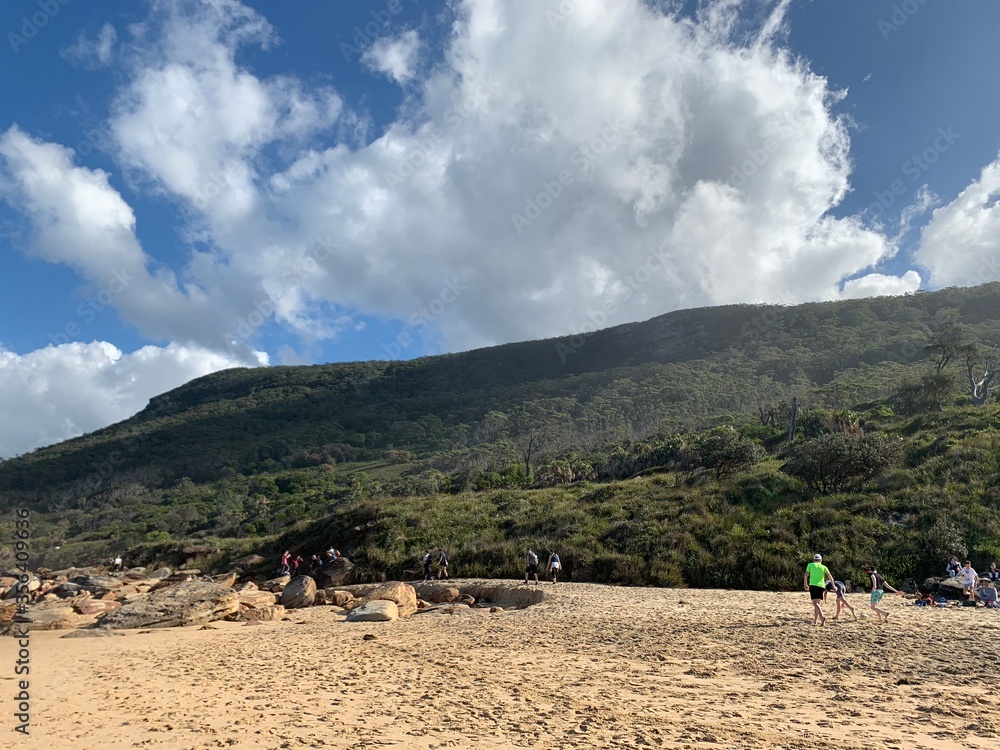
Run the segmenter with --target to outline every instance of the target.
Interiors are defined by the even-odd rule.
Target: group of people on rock
[[[331,545],[325,552],[313,554],[308,562],[308,572],[306,562],[301,555],[292,556],[290,550],[286,550],[281,556],[280,565],[278,571],[279,575],[286,575],[295,576],[306,573],[314,575],[331,566],[336,559],[341,557],[341,553]]]
[[[1000,608],[997,587],[1000,583],[1000,570],[995,562],[991,563],[987,571],[982,576],[973,569],[970,560],[960,563],[957,557],[952,556],[946,566],[946,573],[949,578],[961,577],[963,586],[963,595],[967,601],[977,602],[977,600],[987,607],[994,608]]]
[[[822,605],[828,593],[836,592],[836,609],[833,619],[837,619],[844,608],[850,612],[855,621],[858,619],[855,611],[846,598],[846,583],[836,580],[823,562],[822,555],[817,553],[807,566],[803,581],[804,590],[809,591],[814,610],[814,625],[824,625],[825,621]],[[946,567],[946,573],[949,578],[961,577],[963,586],[963,594],[966,600],[974,603],[978,601],[987,608],[1000,608],[1000,591],[1000,569],[993,562],[982,577],[972,568],[970,560],[960,563],[956,557],[951,557]],[[870,607],[876,614],[880,623],[888,620],[889,612],[878,606],[886,590],[902,595],[904,594],[889,585],[874,566],[865,567],[870,593]],[[934,604],[934,598],[928,594],[919,594],[916,604],[921,605]]]

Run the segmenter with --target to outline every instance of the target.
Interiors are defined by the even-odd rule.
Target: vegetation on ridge
[[[144,412],[118,425],[0,464],[0,503],[33,509],[33,560],[50,568],[99,561],[128,548],[130,564],[185,561],[210,570],[250,551],[273,557],[286,546],[306,557],[332,543],[352,558],[363,578],[401,577],[416,571],[423,549],[445,545],[458,575],[519,576],[525,546],[557,548],[572,579],[635,584],[783,588],[799,586],[802,562],[819,549],[839,575],[854,579],[869,560],[896,579],[942,572],[942,555],[971,555],[976,566],[1000,558],[1000,408],[990,392],[988,351],[1000,341],[1000,283],[974,289],[782,308],[741,306],[686,311],[573,339],[533,342],[419,360],[228,371],[209,376],[152,400]],[[795,440],[786,446],[792,395],[798,397]]]

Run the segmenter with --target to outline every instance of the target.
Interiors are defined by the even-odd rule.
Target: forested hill
[[[1000,344],[1000,283],[975,288],[788,307],[737,305],[681,311],[576,337],[525,342],[414,360],[228,370],[203,377],[151,400],[146,409],[122,423],[0,464],[0,491],[12,496],[43,498],[72,484],[75,496],[87,492],[86,480],[106,485],[111,476],[131,474],[150,487],[183,477],[206,482],[231,471],[246,472],[301,454],[303,465],[381,457],[388,449],[418,454],[473,449],[477,444],[494,442],[503,425],[543,424],[551,446],[591,445],[602,440],[645,435],[655,431],[694,430],[793,396],[812,407],[844,407],[888,396],[925,368],[924,343],[948,320],[960,321],[984,347]]]

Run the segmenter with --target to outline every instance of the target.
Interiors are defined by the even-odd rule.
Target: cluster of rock
[[[926,594],[930,594],[937,598],[943,597],[950,600],[960,600],[966,598],[964,594],[964,579],[960,576],[955,577],[931,577],[926,579],[919,587],[920,592]]]
[[[285,619],[286,611],[314,606],[330,606],[348,622],[391,621],[421,612],[455,613],[474,608],[502,611],[501,607],[483,607],[471,594],[449,584],[418,584],[420,595],[414,586],[396,581],[356,586],[343,585],[354,567],[344,557],[336,568],[314,578],[307,575],[238,582],[238,570],[218,576],[204,576],[196,569],[146,571],[143,567],[113,574],[98,568],[74,568],[57,571],[41,570],[29,575],[23,587],[15,575],[0,576],[0,631],[25,628],[30,630],[81,629],[108,631],[200,625],[222,619],[250,624]],[[28,591],[32,602],[20,609],[14,601],[18,593]]]

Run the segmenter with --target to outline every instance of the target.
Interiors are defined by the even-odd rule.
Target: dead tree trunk
[[[791,445],[796,428],[797,408],[798,410],[797,398],[793,397],[790,410],[790,422],[787,443]]]
[[[977,381],[974,371],[975,363],[971,358],[967,361],[967,369],[972,400],[975,407],[980,407],[984,405],[990,396],[994,386],[994,381],[1000,372],[997,368],[997,364],[992,357],[987,357],[985,367],[985,371],[983,377]]]

